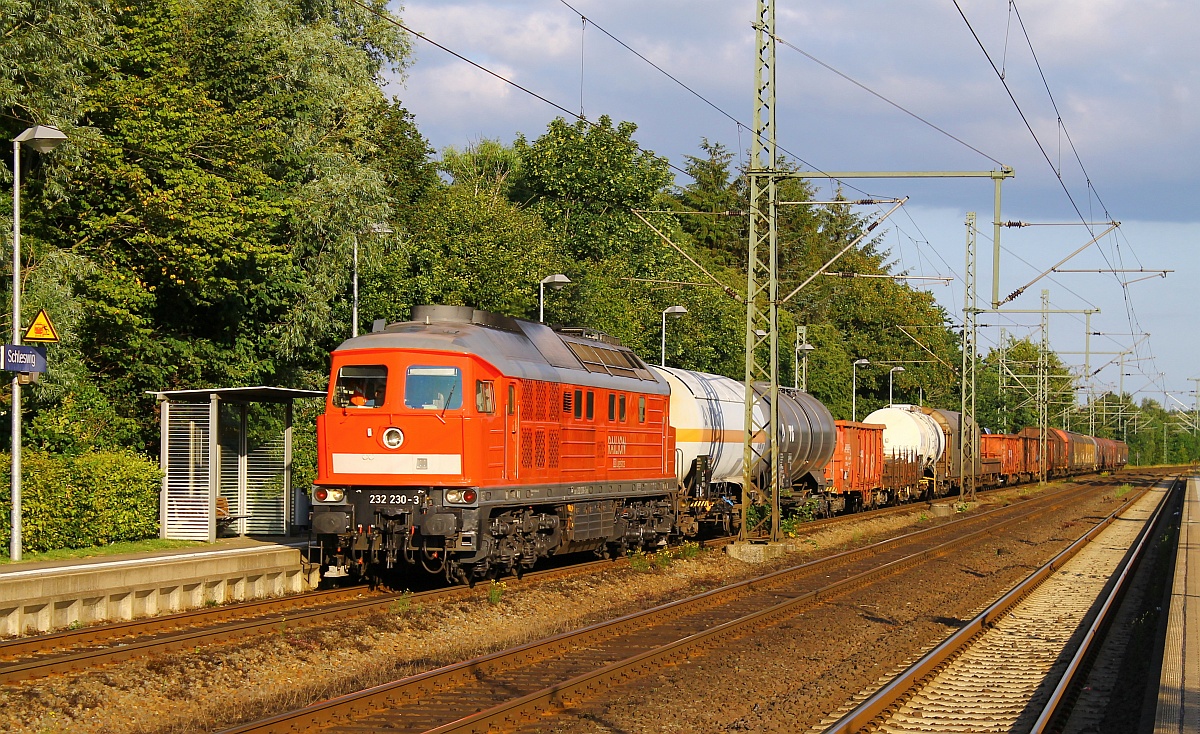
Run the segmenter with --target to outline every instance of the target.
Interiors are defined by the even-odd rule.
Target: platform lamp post
[[[857,391],[856,386],[856,371],[859,366],[865,366],[870,364],[869,360],[862,358],[852,363],[852,422],[856,422],[856,395]]]
[[[20,160],[21,144],[25,143],[42,154],[48,153],[67,140],[66,135],[53,126],[36,125],[25,130],[13,140],[13,224],[12,343],[18,346],[21,342],[21,314],[20,203]],[[22,545],[21,531],[22,525],[21,500],[21,397],[19,375],[14,375],[12,381],[11,444],[11,517],[10,560],[20,562]]]
[[[676,319],[688,312],[684,306],[678,305],[668,307],[662,313],[661,349],[660,352],[660,365],[665,368],[665,343],[667,316],[669,315]]]
[[[544,324],[544,308],[545,286],[549,285],[556,290],[560,290],[572,281],[565,275],[560,273],[551,275],[544,278],[540,281],[539,288],[539,322]]]
[[[352,337],[358,337],[358,311],[359,301],[358,278],[358,253],[359,245],[357,232],[354,236],[353,246],[352,311]],[[373,223],[366,229],[373,234],[389,234],[394,232],[387,223]]]
[[[893,382],[894,374],[898,372],[902,373],[906,371],[903,366],[897,366],[889,369],[889,405],[894,404],[893,395]]]

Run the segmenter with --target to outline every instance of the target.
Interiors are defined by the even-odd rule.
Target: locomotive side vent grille
[[[534,459],[538,468],[545,468],[546,464],[546,434],[544,430],[539,430],[535,432],[534,443]]]
[[[536,420],[535,409],[535,391],[539,383],[532,381],[522,380],[521,399],[521,409],[523,418],[527,420]]]
[[[548,420],[548,403],[551,384],[544,382],[537,382],[535,414],[538,421],[544,421]]]
[[[550,430],[548,437],[548,464],[550,468],[559,468],[560,439],[558,430]]]
[[[533,450],[534,448],[533,433],[532,429],[526,428],[522,428],[520,449],[521,453],[521,464],[522,468],[532,468],[533,464]]]

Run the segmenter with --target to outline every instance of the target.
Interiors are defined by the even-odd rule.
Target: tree
[[[681,214],[680,221],[682,230],[690,235],[696,245],[710,252],[714,260],[728,266],[744,269],[746,262],[746,201],[735,180],[731,180],[733,156],[721,143],[712,143],[703,137],[700,146],[706,157],[686,156],[685,171],[693,182],[676,190],[675,194],[684,212],[702,212],[707,214]]]
[[[650,209],[658,194],[665,190],[671,179],[667,162],[650,151],[642,150],[632,137],[637,125],[625,121],[614,127],[609,116],[603,116],[593,125],[581,120],[570,125],[560,117],[551,122],[548,131],[531,144],[520,135],[513,146],[523,162],[510,194],[516,201],[527,204],[540,213],[550,227],[562,236],[569,254],[579,260],[602,260],[616,255],[637,260],[653,245],[654,236],[643,227],[631,210]]]
[[[77,332],[83,364],[120,415],[139,419],[147,445],[152,444],[151,403],[144,390],[264,382],[304,386],[323,383],[326,351],[344,331],[349,309],[342,308],[350,283],[350,250],[358,234],[396,214],[399,223],[410,216],[422,191],[437,180],[427,161],[428,148],[402,106],[385,101],[377,83],[383,69],[404,67],[408,45],[396,29],[365,9],[317,2],[253,0],[142,0],[116,13],[106,65],[93,65],[77,125],[93,135],[71,140],[77,159],[62,190],[70,194],[29,220],[30,239],[45,262],[56,249],[74,258],[68,298],[80,303]],[[43,395],[45,401],[61,399],[61,391]]]

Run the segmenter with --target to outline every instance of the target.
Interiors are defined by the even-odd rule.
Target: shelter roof
[[[223,402],[287,402],[294,399],[309,399],[324,398],[327,394],[322,391],[263,386],[248,386],[246,387],[209,388],[179,390],[147,391],[161,401],[192,402],[208,402],[214,394]]]

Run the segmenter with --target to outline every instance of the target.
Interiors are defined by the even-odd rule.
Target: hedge
[[[37,552],[55,549],[91,547],[119,541],[139,540],[158,536],[159,502],[162,474],[156,462],[136,454],[125,452],[89,452],[76,456],[53,455],[27,450],[22,453],[22,548],[24,552]],[[0,554],[7,554],[10,540],[11,487],[10,483],[11,457],[6,453],[0,455],[3,465],[0,469],[0,505],[3,509],[0,521]]]

